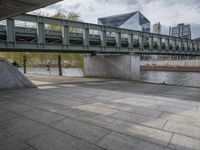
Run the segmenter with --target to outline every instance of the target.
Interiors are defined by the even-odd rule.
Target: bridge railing
[[[100,53],[136,53],[159,54],[196,55],[200,55],[200,42],[187,39],[173,37],[171,36],[143,32],[131,30],[93,24],[85,23],[47,17],[42,16],[38,16],[25,14],[25,15],[18,16],[13,18],[7,19],[6,36],[6,42],[0,42],[0,50],[14,51],[18,50],[23,51],[36,51],[40,52],[47,51],[75,52],[89,53],[93,52]],[[26,32],[21,30],[15,26],[15,21],[23,21],[35,23],[38,27],[34,30],[29,29],[29,33],[36,31],[36,43],[26,42],[20,42],[16,40],[16,35],[20,32]],[[72,45],[71,40],[72,34],[70,28],[80,29],[83,32],[80,34],[82,42],[81,42],[76,45]],[[46,39],[48,34],[52,34],[56,34],[61,36],[61,43],[47,43]],[[47,25],[51,25],[60,26],[62,29],[62,31],[52,32],[44,27]],[[78,36],[74,34],[74,39],[78,38]],[[95,31],[96,34],[92,34],[91,31]],[[99,38],[99,43],[94,40],[98,41]]]

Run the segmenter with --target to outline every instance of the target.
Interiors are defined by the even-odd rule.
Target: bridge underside
[[[61,1],[62,0],[1,0],[0,3],[0,20],[6,19],[6,18],[15,16],[27,12],[44,7],[51,4]]]

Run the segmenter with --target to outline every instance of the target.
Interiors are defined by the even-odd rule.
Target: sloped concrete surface
[[[25,88],[35,88],[36,86],[25,76],[7,60],[5,59],[0,59],[0,90],[10,89]]]

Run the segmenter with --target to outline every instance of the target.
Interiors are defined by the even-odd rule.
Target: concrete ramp
[[[7,60],[5,59],[0,58],[0,90],[8,89],[12,89],[27,88],[36,88],[36,86],[23,74]]]

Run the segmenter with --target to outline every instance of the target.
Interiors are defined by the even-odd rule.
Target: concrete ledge
[[[0,90],[9,89],[28,88],[36,88],[36,86],[23,74],[16,68],[7,60],[3,58],[0,58],[0,70],[1,68],[0,77]]]

